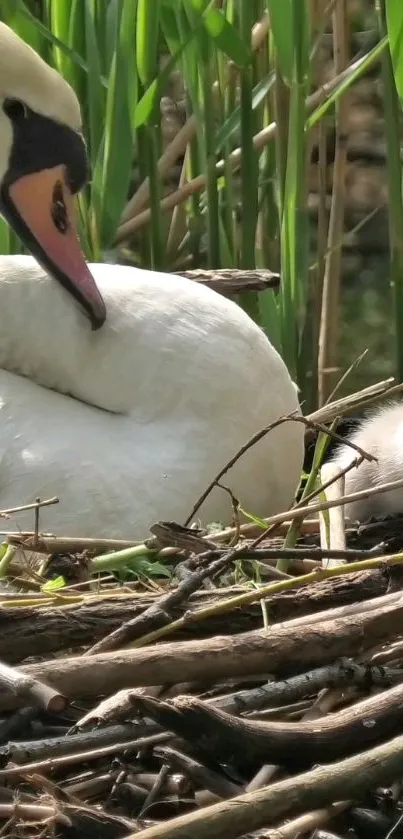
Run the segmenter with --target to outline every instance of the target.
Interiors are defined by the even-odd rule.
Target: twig
[[[51,553],[69,553],[73,554],[85,551],[96,554],[106,551],[115,551],[133,547],[139,543],[137,542],[126,540],[71,537],[61,537],[40,534],[37,538],[34,531],[25,531],[5,533],[5,535],[9,544],[15,545],[39,553],[53,554]]]
[[[284,522],[286,518],[294,520],[307,515],[342,505],[346,505],[356,501],[399,488],[403,486],[403,479],[401,479],[370,488],[327,501],[300,507],[297,505],[287,512],[276,514],[266,519],[268,525],[267,530],[262,532],[253,542],[253,546],[257,546],[270,532],[272,525]]]
[[[185,521],[184,526],[188,526],[207,497],[218,484],[221,479],[235,464],[244,454],[265,436],[277,427],[287,422],[299,422],[312,429],[322,431],[336,441],[345,444],[345,440],[335,432],[318,423],[314,423],[308,418],[300,416],[294,412],[286,416],[281,417],[262,429],[251,437],[234,455],[222,468],[196,502],[193,507],[191,512]],[[377,459],[366,452],[350,440],[349,442],[351,447],[366,459],[373,460]]]
[[[63,835],[69,833],[84,836],[90,836],[94,831],[98,831],[98,835],[121,836],[134,828],[135,824],[132,820],[81,804],[79,806],[57,801],[50,805],[33,802],[26,803],[16,800],[9,803],[0,803],[0,820],[8,819],[15,825],[16,820],[31,823],[36,822],[36,826],[45,824],[45,831],[51,825],[51,831]],[[54,830],[58,825],[62,826],[62,831]],[[12,830],[12,835],[16,835],[16,831]],[[45,832],[39,835],[45,836]]]
[[[309,420],[314,423],[318,422],[323,423],[331,422],[338,417],[345,415],[377,400],[387,398],[399,393],[403,390],[403,383],[395,385],[393,377],[373,385],[371,385],[361,391],[339,399],[334,402],[328,403],[306,417]]]
[[[0,517],[7,517],[15,513],[31,510],[38,510],[36,509],[59,503],[59,497],[55,497],[42,501],[36,501],[33,503],[11,508],[0,510]]]
[[[211,562],[211,550],[198,556],[208,563],[205,567],[198,569],[182,580],[176,588],[161,597],[157,602],[152,604],[145,612],[129,621],[107,636],[90,648],[85,655],[90,656],[126,645],[143,635],[167,623],[171,618],[172,609],[184,602],[202,585],[203,581],[217,573],[222,571],[239,551],[236,547],[227,551],[217,559]]]
[[[52,762],[55,757],[67,756],[78,752],[91,751],[98,752],[104,748],[110,746],[118,747],[122,742],[133,741],[156,732],[155,724],[146,724],[139,722],[116,725],[112,725],[85,732],[69,733],[69,737],[64,735],[25,742],[21,738],[16,742],[8,742],[4,747],[0,748],[0,754],[2,758],[6,757],[14,764],[23,764],[29,755],[30,761],[41,761],[45,759]]]
[[[87,550],[91,553],[98,554],[105,551],[109,552],[125,550],[133,548],[142,548],[144,553],[148,553],[145,545],[136,541],[120,540],[110,540],[70,537],[40,536],[38,543],[35,543],[35,534],[32,530],[22,532],[9,532],[2,534],[9,544],[46,554],[57,553],[80,553]],[[222,530],[213,532],[207,536],[201,538],[218,542],[230,541],[237,532],[237,528],[229,527]],[[319,529],[318,519],[311,519],[302,523],[300,533],[305,534],[317,533]],[[239,536],[249,536],[261,530],[256,524],[249,523],[239,526]],[[174,555],[178,553],[177,548],[166,548],[159,552],[159,556],[165,557]],[[279,528],[281,532],[287,532],[290,522],[286,522]],[[97,570],[95,565],[93,573]],[[266,522],[265,518],[261,519]]]

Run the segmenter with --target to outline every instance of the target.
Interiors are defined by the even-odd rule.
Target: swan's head
[[[106,315],[105,305],[86,263],[79,244],[75,226],[73,197],[84,185],[88,177],[86,148],[81,132],[81,119],[78,101],[71,87],[24,42],[4,24],[0,22],[0,212],[45,270],[65,287],[83,307],[91,321],[93,328],[98,328],[104,323]]]

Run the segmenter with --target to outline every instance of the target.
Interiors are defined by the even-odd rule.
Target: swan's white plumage
[[[299,408],[297,391],[280,357],[259,329],[238,306],[202,286],[182,278],[110,265],[92,265],[92,271],[107,306],[107,323],[94,333],[74,300],[29,257],[0,257],[0,510],[31,502],[37,497],[60,496],[60,505],[42,510],[40,528],[67,535],[144,538],[151,524],[162,519],[183,522],[197,499],[225,463],[262,427]],[[8,170],[14,139],[11,121],[2,107],[4,97],[19,98],[32,110],[79,132],[81,120],[78,101],[72,89],[6,26],[0,22],[0,185]],[[303,461],[303,426],[289,422],[274,430],[244,456],[224,479],[247,510],[266,515],[287,507],[293,499]],[[227,492],[216,488],[200,512],[202,521],[230,519],[232,510]],[[32,514],[24,513],[0,524],[0,531],[32,527]]]
[[[369,413],[355,432],[349,437],[352,442],[376,458],[376,462],[365,460],[356,468],[351,469],[345,476],[345,490],[346,494],[371,488],[403,478],[403,403],[395,403],[385,405]],[[346,512],[350,519],[361,521],[367,520],[374,515],[380,517],[385,515],[403,513],[403,487],[386,493],[381,493],[346,506]],[[350,446],[342,445],[331,459],[343,469],[356,460],[357,454]]]
[[[15,34],[6,24],[0,22],[0,102],[7,97],[18,99],[38,113],[62,123],[77,131],[81,131],[81,117],[80,108],[76,95],[70,86],[56,71],[49,67],[35,51]],[[9,119],[0,106],[0,181],[7,170],[12,144],[12,127]]]
[[[159,519],[184,521],[198,497],[219,470],[253,434],[282,415],[298,410],[297,392],[283,361],[258,327],[235,303],[190,280],[121,266],[91,265],[91,270],[107,305],[108,319],[103,329],[92,333],[84,317],[68,296],[30,257],[2,257],[0,267],[0,509],[58,494],[61,504],[43,511],[40,527],[61,533],[130,538],[144,538],[150,525]],[[293,499],[303,460],[303,427],[291,421],[277,428],[244,456],[224,480],[246,509],[264,515],[286,508]],[[229,496],[217,488],[201,510],[201,520],[229,520],[231,513]],[[33,514],[18,514],[2,530],[28,526]]]
[[[0,21],[0,98],[10,97],[19,99],[38,113],[67,125],[77,131],[81,129],[81,116],[79,102],[74,92],[68,83],[54,70],[46,64],[40,56],[5,24]]]

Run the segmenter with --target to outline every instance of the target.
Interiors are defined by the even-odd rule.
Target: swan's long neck
[[[66,292],[53,280],[48,277],[31,257],[0,257],[0,368],[24,376],[45,387],[68,394],[95,406],[117,413],[125,413],[130,409],[133,393],[133,370],[128,369],[121,363],[125,350],[124,329],[119,336],[111,325],[98,332],[92,332],[84,316],[72,302]],[[125,368],[128,377],[125,383]]]

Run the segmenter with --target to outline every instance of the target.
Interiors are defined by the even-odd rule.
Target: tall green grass
[[[81,237],[87,258],[101,261],[109,251],[137,265],[170,271],[193,267],[268,267],[281,270],[281,294],[268,291],[240,296],[238,301],[266,329],[298,381],[306,408],[315,408],[317,401],[319,315],[327,315],[320,298],[328,251],[342,244],[333,240],[322,217],[321,253],[310,253],[307,199],[312,129],[333,113],[350,87],[384,56],[391,186],[391,237],[396,295],[396,324],[400,335],[398,371],[403,374],[402,264],[402,209],[397,127],[398,99],[394,82],[401,93],[403,84],[402,7],[400,0],[382,0],[378,44],[352,57],[325,87],[315,91],[313,84],[315,62],[325,30],[331,32],[336,6],[347,0],[326,3],[321,0],[210,0],[53,0],[0,2],[0,16],[70,82],[80,99],[93,176],[79,200]],[[185,122],[177,136],[164,148],[161,102],[174,70],[183,78],[186,99]],[[21,247],[4,224],[0,225],[0,253],[13,252]],[[175,184],[165,184],[174,162],[182,170]],[[331,314],[337,317],[338,298]]]

